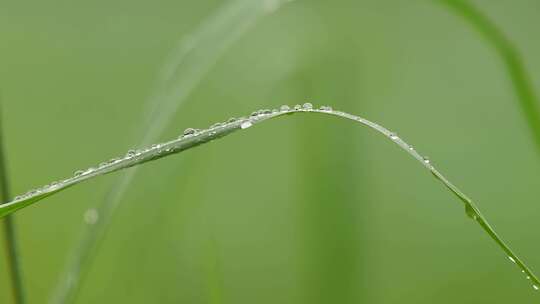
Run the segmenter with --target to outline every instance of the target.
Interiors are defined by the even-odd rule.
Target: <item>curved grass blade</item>
[[[158,137],[170,123],[178,110],[185,102],[189,96],[229,47],[236,41],[262,17],[273,12],[283,4],[284,0],[233,0],[224,5],[214,14],[204,21],[198,29],[180,42],[172,52],[159,72],[153,95],[148,99],[144,113],[148,113],[145,122],[141,124],[142,128],[134,134],[143,134],[142,139],[139,146],[145,146],[156,141]],[[99,215],[99,220],[92,225],[86,225],[81,237],[72,250],[68,258],[66,268],[60,277],[59,282],[50,299],[50,303],[68,303],[73,302],[78,287],[93,259],[95,249],[103,238],[116,210],[119,206],[126,191],[135,177],[137,170],[133,169],[120,177],[111,187],[104,200],[94,212]]]
[[[511,261],[516,264],[521,271],[531,283],[535,290],[540,289],[540,281],[522,261],[499,236],[484,217],[471,199],[462,192],[439,172],[434,166],[431,161],[420,154],[410,145],[394,133],[379,125],[364,118],[340,111],[336,111],[324,106],[318,109],[314,109],[311,104],[307,103],[302,106],[298,105],[291,109],[287,106],[283,106],[279,109],[255,111],[249,118],[232,119],[224,123],[218,123],[204,130],[187,129],[180,138],[139,151],[130,151],[125,157],[107,162],[96,169],[88,169],[75,176],[55,184],[47,186],[20,197],[8,204],[0,207],[0,217],[5,216],[57,192],[88,179],[141,164],[177,153],[222,137],[238,130],[245,129],[269,119],[300,113],[331,115],[354,121],[370,128],[385,136],[418,161],[438,180],[464,203],[466,214],[478,223],[481,227],[499,246]]]
[[[466,0],[439,0],[439,1],[466,21],[483,36],[486,41],[491,45],[501,58],[504,64],[509,77],[516,93],[521,111],[528,125],[537,148],[540,153],[540,104],[529,76],[518,49],[514,44],[497,25],[479,10]]]

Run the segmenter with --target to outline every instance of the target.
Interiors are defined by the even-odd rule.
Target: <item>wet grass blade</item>
[[[0,217],[5,216],[46,197],[88,179],[141,164],[175,154],[233,133],[238,130],[247,129],[254,125],[270,119],[301,113],[310,114],[324,114],[350,120],[370,128],[383,135],[409,154],[415,159],[458,198],[464,205],[466,213],[469,217],[479,224],[482,229],[495,241],[513,263],[517,266],[530,282],[535,290],[539,289],[540,281],[500,237],[491,226],[470,198],[463,193],[437,170],[430,160],[424,157],[395,133],[369,120],[345,112],[335,111],[328,107],[322,107],[318,109],[313,109],[310,103],[303,106],[298,105],[291,109],[286,106],[273,110],[263,110],[255,112],[250,117],[232,120],[214,125],[210,128],[198,131],[193,129],[188,129],[180,138],[138,151],[131,151],[122,158],[110,161],[95,169],[86,170],[75,176],[55,184],[47,186],[29,193],[4,206],[0,206]]]

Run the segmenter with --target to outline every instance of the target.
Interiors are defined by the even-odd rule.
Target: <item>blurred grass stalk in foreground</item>
[[[25,299],[21,264],[19,260],[18,247],[16,233],[16,228],[14,220],[14,215],[10,215],[2,219],[5,242],[5,247],[13,295],[14,303],[19,304],[25,303]],[[1,204],[8,203],[11,199],[10,194],[9,183],[6,165],[6,153],[4,145],[4,132],[2,124],[3,122],[3,112],[1,108],[2,104],[0,98],[0,194]]]
[[[501,58],[516,94],[521,112],[526,121],[531,133],[538,152],[540,153],[540,109],[537,97],[523,61],[522,57],[514,43],[508,38],[500,28],[476,7],[467,0],[437,0],[457,15],[461,17],[475,30],[482,35],[482,36]]]

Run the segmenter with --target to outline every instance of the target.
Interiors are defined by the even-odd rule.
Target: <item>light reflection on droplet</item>
[[[248,121],[242,122],[241,126],[240,124],[241,129],[246,129],[252,126],[252,125],[251,121],[247,120]]]

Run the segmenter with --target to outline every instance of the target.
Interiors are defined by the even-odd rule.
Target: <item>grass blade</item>
[[[25,302],[24,289],[22,279],[22,272],[19,259],[18,250],[18,246],[16,236],[16,229],[13,216],[8,216],[4,218],[3,222],[5,241],[5,245],[9,268],[9,272],[11,280],[14,303],[19,304],[24,304]],[[7,203],[10,199],[10,191],[5,158],[4,141],[3,135],[4,133],[0,121],[0,195],[1,203]]]
[[[229,2],[206,20],[202,24],[196,31],[181,41],[173,51],[158,75],[153,95],[148,99],[145,113],[149,113],[141,129],[135,134],[144,134],[139,146],[146,146],[155,141],[158,137],[170,123],[178,110],[184,103],[189,95],[197,86],[226,50],[236,41],[263,16],[276,10],[282,4],[282,0],[235,0]],[[50,303],[67,303],[72,302],[79,284],[93,258],[93,255],[125,193],[136,174],[136,168],[121,176],[112,186],[104,200],[98,207],[96,211],[99,216],[99,221],[91,225],[86,226],[81,238],[75,246],[68,258],[68,263],[52,296]]]
[[[447,7],[466,21],[477,31],[481,34],[486,41],[491,45],[501,58],[504,64],[509,77],[516,93],[521,111],[528,125],[531,132],[538,151],[540,152],[540,111],[538,99],[518,49],[497,25],[479,10],[466,0],[439,0]]]
[[[323,107],[314,110],[310,103],[303,106],[298,105],[291,109],[285,105],[279,110],[263,110],[255,112],[248,118],[242,118],[214,125],[208,129],[197,131],[189,129],[180,138],[139,151],[132,151],[123,158],[109,162],[99,168],[86,171],[81,175],[70,178],[52,186],[47,186],[22,198],[0,207],[0,217],[5,216],[27,205],[25,200],[32,200],[36,201],[42,199],[46,196],[57,192],[88,179],[104,174],[127,168],[178,153],[196,146],[203,144],[230,134],[238,130],[247,129],[254,125],[270,119],[301,113],[312,114],[324,114],[350,120],[370,128],[383,135],[409,154],[415,159],[458,198],[464,204],[466,213],[471,218],[497,243],[511,261],[516,264],[521,271],[531,283],[535,290],[540,289],[540,281],[494,230],[470,198],[463,193],[437,170],[431,161],[421,155],[410,145],[394,133],[379,125],[364,118],[340,111],[335,111],[328,107]]]

